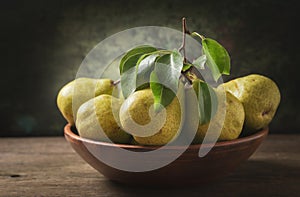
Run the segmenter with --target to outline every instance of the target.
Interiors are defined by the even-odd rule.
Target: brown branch
[[[185,49],[186,39],[186,34],[190,34],[190,32],[187,28],[186,19],[184,16],[182,19],[182,43],[179,49],[179,51],[182,51],[183,53],[184,61],[186,64],[187,59],[186,61],[186,53]]]

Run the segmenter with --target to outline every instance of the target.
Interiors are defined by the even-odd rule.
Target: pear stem
[[[120,77],[119,79],[113,82],[114,87],[115,86],[119,84],[120,82]]]

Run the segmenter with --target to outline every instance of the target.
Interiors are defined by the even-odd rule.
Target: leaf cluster
[[[216,106],[211,103],[217,103],[217,99],[215,91],[210,85],[202,80],[199,80],[194,71],[201,72],[205,67],[209,68],[214,79],[216,81],[220,78],[222,74],[230,75],[230,56],[224,47],[215,40],[205,37],[195,32],[190,35],[200,37],[201,39],[203,54],[197,58],[191,63],[185,61],[185,57],[176,49],[172,50],[163,50],[147,45],[138,46],[128,51],[121,59],[119,67],[121,78],[121,87],[124,98],[128,97],[134,92],[141,89],[148,88],[152,90],[154,97],[154,108],[157,112],[160,111],[162,106],[167,107],[172,101],[176,95],[180,83],[184,83],[191,82],[198,97],[198,101],[200,124],[204,124],[210,121],[211,117],[216,113]]]

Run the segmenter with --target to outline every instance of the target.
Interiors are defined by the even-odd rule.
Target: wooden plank
[[[216,183],[208,185],[199,185],[199,187],[189,188],[161,189],[131,187],[118,184],[109,181],[87,164],[75,153],[67,142],[61,137],[27,138],[0,138],[0,196],[166,196],[185,196],[254,196],[258,195],[271,196],[296,196],[300,194],[300,135],[269,135],[260,147],[248,161],[243,164],[230,176]]]

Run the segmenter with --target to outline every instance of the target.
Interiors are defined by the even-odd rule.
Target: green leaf
[[[162,108],[162,106],[166,107],[167,106],[170,104],[175,97],[177,95],[170,89],[165,87],[164,85],[160,84],[159,80],[155,72],[153,71],[150,76],[150,87],[154,96],[154,108],[155,112],[159,112]]]
[[[133,49],[132,49],[124,55],[120,62],[121,83],[121,87],[124,98],[127,98],[130,94],[134,92],[136,88],[136,68],[135,68],[141,56],[142,56],[146,53],[148,53],[156,51],[156,48],[150,46],[144,45],[143,46],[139,46]]]
[[[216,41],[212,39],[206,38],[205,37],[202,41],[203,53],[206,55],[207,59],[207,66],[211,69],[214,80],[217,81],[221,75],[222,74],[226,74],[227,76],[230,72],[230,57],[228,53],[225,48]]]
[[[121,75],[121,87],[124,98],[127,98],[130,94],[134,92],[136,88],[136,71],[135,67],[137,62],[142,54],[138,53],[138,54],[133,55],[128,58],[127,59],[124,63],[123,66],[123,72]]]
[[[172,101],[176,95],[178,88],[179,83],[179,79],[183,65],[183,58],[178,51],[174,50],[169,54],[165,54],[156,59],[155,67],[150,76],[150,87],[153,93],[154,97],[154,108],[156,112],[160,111],[162,106],[167,107]]]
[[[157,76],[160,83],[176,92],[178,88],[179,78],[181,74],[181,71],[183,67],[183,58],[181,54],[176,50],[175,50],[170,54],[166,54],[159,57],[156,62],[154,70]]]
[[[119,70],[120,68],[120,73],[121,75],[124,71],[125,73],[124,68],[124,64],[127,60],[129,58],[134,55],[139,54],[143,54],[152,52],[157,50],[157,49],[151,46],[147,45],[140,45],[142,46],[138,46],[130,50],[124,55],[120,61]]]
[[[150,81],[150,75],[153,70],[154,70],[155,62],[159,54],[153,54],[149,53],[151,54],[146,54],[140,57],[140,58],[137,63],[136,72],[137,72],[136,77],[136,87],[138,88],[142,86],[145,87],[143,86],[147,87],[147,85]]]
[[[204,69],[205,67],[204,66],[207,60],[206,55],[203,55],[199,57],[195,60],[194,60],[192,64],[197,68],[200,69]]]
[[[206,83],[200,80],[195,80],[193,83],[193,87],[196,92],[196,94],[198,98],[199,118],[199,124],[202,125],[208,123],[216,113],[218,104],[218,99],[215,90],[210,86]]]
[[[184,63],[182,70],[184,72],[188,70],[189,69],[191,69],[189,68],[193,66],[193,65],[188,63]]]

